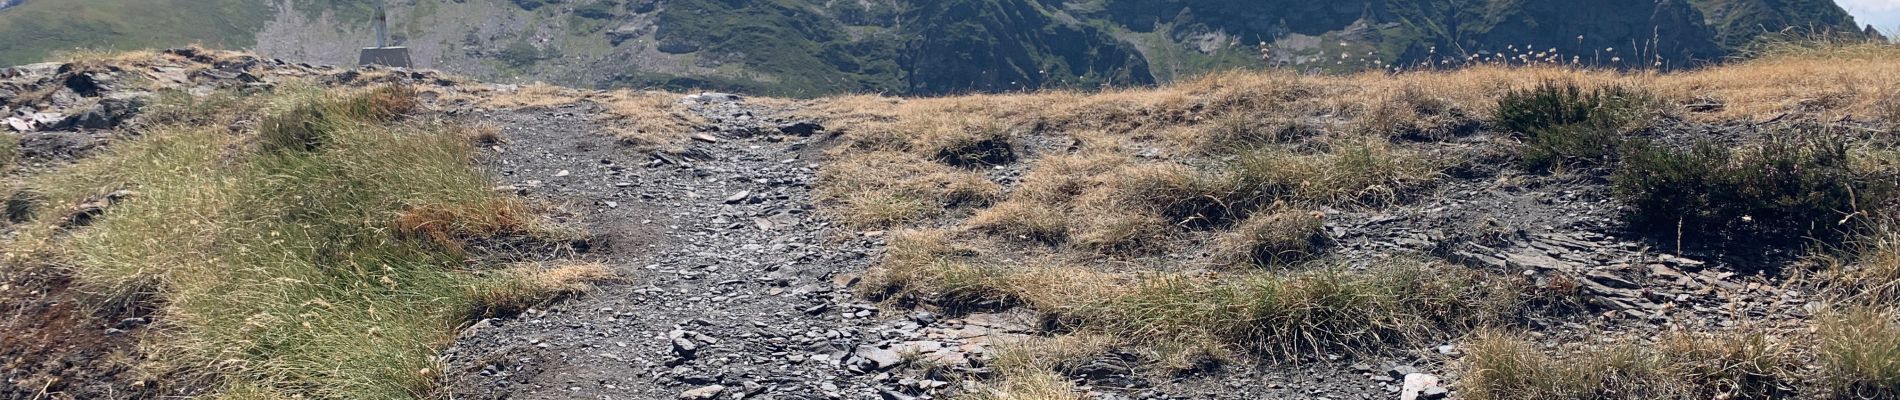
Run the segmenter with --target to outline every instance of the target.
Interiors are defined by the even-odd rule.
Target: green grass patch
[[[196,43],[215,48],[236,49],[247,48],[255,44],[255,33],[270,21],[275,8],[270,2],[234,0],[156,0],[134,1],[110,0],[32,0],[0,13],[0,51],[0,65],[15,65],[39,62],[58,51],[80,48],[107,49],[128,49],[178,47]]]
[[[210,377],[223,398],[428,398],[440,370],[433,358],[467,319],[492,310],[479,299],[519,298],[494,292],[523,293],[520,274],[472,270],[458,248],[427,233],[503,232],[530,234],[536,229],[519,202],[489,190],[491,180],[472,166],[474,148],[455,126],[395,120],[414,99],[393,88],[344,95],[317,89],[287,89],[256,101],[269,103],[258,132],[234,132],[221,126],[167,125],[101,155],[29,183],[52,206],[85,202],[109,192],[130,191],[88,226],[71,228],[67,239],[35,229],[48,240],[24,240],[57,248],[40,253],[65,262],[84,285],[120,302],[140,302],[160,308],[150,352],[167,367]],[[57,225],[62,216],[43,213],[34,219],[43,226]]]
[[[0,171],[4,171],[13,165],[17,161],[20,156],[21,150],[21,140],[19,135],[10,133],[0,133]]]

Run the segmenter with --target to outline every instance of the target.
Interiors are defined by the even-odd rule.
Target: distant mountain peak
[[[868,92],[924,94],[1152,84],[1227,69],[1289,68],[1313,73],[1448,67],[1478,62],[1512,64],[1545,63],[1677,68],[1717,61],[1765,35],[1840,35],[1877,37],[1830,0],[1413,0],[1094,0],[869,0],[847,1],[795,0],[392,0],[390,34],[412,49],[416,64],[497,80],[544,81],[584,86],[699,88],[794,96]],[[366,7],[358,3],[305,0],[190,0],[21,2],[0,0],[0,7],[16,3],[0,19],[0,64],[36,62],[55,49],[165,47],[197,42],[216,47],[250,48],[262,54],[303,62],[347,65],[369,38]]]

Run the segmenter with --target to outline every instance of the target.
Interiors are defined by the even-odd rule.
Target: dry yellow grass
[[[1446,335],[1516,317],[1528,300],[1565,302],[1573,293],[1527,288],[1523,282],[1448,265],[1410,263],[1364,271],[1222,270],[1217,266],[1279,264],[1324,252],[1318,215],[1302,210],[1381,208],[1430,191],[1465,154],[1490,155],[1448,139],[1483,129],[1505,94],[1551,82],[1639,88],[1656,100],[1649,112],[1698,122],[1725,123],[1766,120],[1786,114],[1821,119],[1899,117],[1900,78],[1900,48],[1887,46],[1786,53],[1709,69],[1664,73],[1532,67],[1479,66],[1460,70],[1312,77],[1280,72],[1218,73],[1165,87],[1120,89],[1091,93],[1061,91],[910,99],[860,95],[817,100],[803,112],[842,135],[818,186],[826,211],[862,226],[939,228],[900,231],[890,240],[890,252],[867,277],[866,292],[877,298],[906,298],[949,308],[1017,306],[1083,322],[1079,330],[1150,348],[1200,349],[1202,353],[1308,354],[1344,346],[1362,350]],[[1691,362],[1648,353],[1608,352],[1590,365],[1647,375],[1607,376],[1536,370],[1560,365],[1563,358],[1494,360],[1519,367],[1530,392],[1500,386],[1494,393],[1584,397],[1656,382],[1650,393],[1704,395],[1747,392],[1789,361],[1772,355],[1782,344],[1749,337],[1682,336],[1668,340],[1668,350],[1697,358]],[[1004,376],[978,398],[1071,398],[1075,388],[1060,375],[1044,368]],[[1018,158],[992,174],[989,162],[965,162],[1006,147]],[[949,202],[958,187],[983,187],[982,202]],[[1865,153],[1857,163],[1885,163],[1884,153]],[[1857,276],[1885,279],[1879,269],[1855,268]],[[1690,111],[1687,104],[1721,103],[1715,110]],[[1485,142],[1476,146],[1510,148],[1507,142]],[[1687,376],[1693,385],[1663,384]]]
[[[474,96],[486,107],[510,109],[539,108],[545,108],[573,104],[579,101],[584,95],[583,91],[537,82],[510,89],[484,91]]]
[[[706,122],[679,102],[680,96],[672,93],[655,91],[616,90],[590,96],[589,99],[605,106],[607,116],[601,119],[623,142],[648,150],[660,150],[665,151],[680,150],[700,125]]]
[[[1275,266],[1308,260],[1317,257],[1323,250],[1326,239],[1323,231],[1323,215],[1313,212],[1294,210],[1279,210],[1272,212],[1258,212],[1241,222],[1231,231],[1218,238],[1212,248],[1216,259],[1225,264],[1244,266]]]
[[[947,209],[987,204],[1001,193],[1001,187],[975,172],[918,159],[906,153],[894,152],[873,152],[835,161],[820,172],[817,200],[847,223],[862,227],[877,227],[922,220],[943,215]]]
[[[1301,209],[1387,206],[1432,187],[1458,160],[1441,140],[1475,130],[1495,113],[1500,96],[1551,81],[1642,88],[1657,99],[1656,112],[1698,122],[1765,120],[1788,112],[1824,119],[1900,115],[1900,107],[1881,103],[1900,94],[1900,65],[1869,55],[1900,56],[1891,46],[1844,58],[1824,52],[1793,53],[1711,69],[1666,73],[1482,66],[1454,71],[1324,76],[1250,72],[1220,73],[1166,87],[1121,89],[1096,93],[1052,92],[913,99],[855,96],[818,100],[806,112],[843,136],[819,185],[828,211],[864,226],[932,225],[952,228],[898,231],[890,242],[890,252],[867,277],[865,291],[876,298],[908,298],[948,308],[1021,306],[1083,323],[1080,331],[1151,349],[1188,349],[1157,357],[1184,365],[1189,354],[1306,354],[1345,346],[1362,350],[1446,335],[1513,317],[1528,298],[1571,295],[1527,291],[1522,283],[1441,264],[1387,267],[1363,272],[1258,270],[1220,270],[1215,266],[1279,264],[1324,252],[1318,216]],[[1637,351],[1608,351],[1582,362],[1594,371],[1560,368],[1568,358],[1529,358],[1533,349],[1495,337],[1478,341],[1479,350],[1517,358],[1476,359],[1515,370],[1504,375],[1476,372],[1476,398],[1588,397],[1599,394],[1711,395],[1757,393],[1789,376],[1784,343],[1755,336],[1683,336],[1663,343],[1676,357]],[[1003,373],[974,399],[1069,399],[1076,395],[1074,385],[1046,364]],[[958,162],[1001,143],[1019,154],[1020,179],[997,185],[984,178],[985,163]],[[950,182],[963,182],[996,200],[946,207]],[[1857,388],[1880,387],[1882,366],[1859,367]],[[1157,254],[1208,254],[1207,259],[1156,261]],[[1717,111],[1690,112],[1684,104],[1721,102]],[[1879,268],[1857,268],[1854,276],[1884,279]]]
[[[1469,353],[1457,365],[1465,374],[1459,386],[1466,399],[1724,398],[1735,399],[1776,398],[1885,399],[1900,391],[1900,319],[1891,307],[1824,309],[1811,327],[1745,326],[1713,332],[1669,332],[1654,338],[1626,337],[1566,344],[1554,349],[1544,349],[1518,334],[1489,330],[1470,336],[1462,347]]]
[[[1878,116],[1893,113],[1892,99],[1900,92],[1900,62],[1900,45],[1855,45],[1844,48],[1791,52],[1719,67],[1670,73],[1634,72],[1538,67],[1477,66],[1458,70],[1340,76],[1260,72],[1219,73],[1161,88],[1119,89],[1094,94],[1062,91],[917,99],[899,99],[860,95],[819,100],[808,114],[860,134],[889,130],[908,121],[948,115],[1043,128],[1060,132],[1085,128],[1110,129],[1137,136],[1151,134],[1151,128],[1198,122],[1210,117],[1246,111],[1283,117],[1314,116],[1337,117],[1336,127],[1360,126],[1383,133],[1407,130],[1431,131],[1466,122],[1457,116],[1490,115],[1499,97],[1513,88],[1526,88],[1548,81],[1572,81],[1588,86],[1617,85],[1650,89],[1672,107],[1703,100],[1716,100],[1725,106],[1717,112],[1686,112],[1677,107],[1667,111],[1705,122],[1771,118],[1785,112],[1809,113],[1824,119],[1848,116]]]
[[[476,289],[471,297],[483,308],[477,315],[506,315],[513,314],[557,300],[591,291],[595,284],[615,281],[621,278],[610,268],[600,263],[566,263],[553,265],[529,264],[515,266],[500,272],[494,284]]]
[[[1071,367],[1102,355],[1115,344],[1108,337],[1097,335],[1072,335],[1066,336],[1029,338],[1019,342],[999,344],[994,357],[989,364],[998,375],[982,388],[957,398],[972,400],[1081,400],[1085,398],[1069,378],[1058,372],[1063,366]]]

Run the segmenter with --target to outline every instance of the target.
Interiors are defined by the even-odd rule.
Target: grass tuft
[[[1477,333],[1465,346],[1468,354],[1461,362],[1466,375],[1460,384],[1466,397],[1476,399],[1715,398],[1750,399],[1788,398],[1801,382],[1800,360],[1791,344],[1783,338],[1756,331],[1705,334],[1671,333],[1652,344],[1620,343],[1575,349],[1553,357],[1519,336],[1495,331]]]
[[[1895,312],[1889,304],[1877,308],[1852,308],[1825,315],[1819,319],[1817,353],[1823,381],[1835,398],[1870,399],[1889,399],[1900,398],[1900,313]]]
[[[1376,351],[1389,345],[1418,343],[1498,321],[1503,312],[1517,306],[1517,288],[1484,284],[1479,273],[1450,266],[1409,261],[1394,261],[1363,273],[1326,270],[1289,274],[1248,274],[1209,279],[1181,277],[1158,277],[1137,283],[1129,293],[1077,310],[1080,319],[1100,325],[1119,336],[1140,338],[1203,337],[1248,347],[1277,357],[1295,357],[1333,351]]]
[[[1256,213],[1241,222],[1231,231],[1220,237],[1213,246],[1216,258],[1225,264],[1262,267],[1267,266],[1279,266],[1313,259],[1321,255],[1327,243],[1322,216],[1316,213],[1293,210]]]
[[[368,121],[373,123],[388,122],[397,117],[413,112],[418,105],[414,90],[406,86],[383,86],[360,96],[297,101],[289,108],[266,117],[259,123],[258,134],[260,143],[267,151],[314,151],[327,145],[334,140],[335,130],[350,128],[346,124]]]
[[[595,96],[594,100],[605,105],[606,112],[601,121],[620,138],[622,142],[643,150],[672,151],[683,150],[696,127],[707,123],[699,115],[689,110],[680,101],[680,96],[670,92],[618,90]]]
[[[1438,180],[1449,163],[1418,152],[1399,149],[1383,139],[1371,138],[1347,138],[1331,144],[1327,152],[1303,153],[1281,148],[1263,148],[1242,155],[1229,169],[1227,178],[1236,189],[1228,204],[1270,204],[1275,201],[1286,200],[1304,204],[1335,205],[1361,204],[1380,205],[1392,203]]]
[[[0,171],[4,171],[11,167],[19,159],[21,151],[21,140],[18,134],[7,133],[0,133]]]
[[[1068,238],[1070,228],[1068,216],[1063,210],[1053,205],[1023,201],[1009,201],[979,211],[968,220],[967,224],[973,228],[996,235],[1051,244],[1059,244]]]
[[[1900,233],[1887,229],[1878,229],[1849,243],[1849,255],[1842,257],[1822,257],[1820,261],[1823,267],[1818,273],[1818,288],[1836,304],[1891,304],[1900,303]]]
[[[991,119],[982,119],[944,117],[922,119],[907,126],[905,130],[916,136],[912,141],[913,151],[922,154],[927,154],[935,161],[954,166],[970,168],[1003,165],[1014,162],[1017,157],[1006,126],[999,121]]]
[[[943,215],[947,210],[987,204],[1001,194],[1002,188],[979,173],[917,159],[905,153],[879,152],[835,161],[832,165],[820,171],[818,178],[820,184],[816,199],[822,203],[841,205],[837,210],[841,220],[858,227],[882,227]]]
[[[472,295],[476,309],[470,313],[469,319],[512,316],[557,300],[586,293],[592,290],[595,283],[616,281],[618,275],[605,265],[594,263],[577,263],[551,266],[532,264],[518,266],[501,271],[490,280],[488,284],[476,287]]]

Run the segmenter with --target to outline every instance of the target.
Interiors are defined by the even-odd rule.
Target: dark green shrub
[[[1653,103],[1653,97],[1639,90],[1616,86],[1605,86],[1587,91],[1574,83],[1545,82],[1534,89],[1511,91],[1501,98],[1495,117],[1497,126],[1524,139],[1526,145],[1522,157],[1526,167],[1536,170],[1546,170],[1565,164],[1600,165],[1618,153],[1617,147],[1624,141],[1624,133],[1633,122],[1640,121]]]
[[[547,58],[539,48],[524,40],[517,40],[505,47],[496,54],[498,61],[511,68],[519,69],[528,67],[541,60]]]
[[[1827,135],[1772,136],[1755,147],[1738,149],[1706,140],[1682,150],[1643,140],[1626,144],[1622,164],[1611,177],[1615,195],[1629,207],[1631,225],[1638,230],[1695,236],[1711,234],[1736,239],[1759,239],[1809,237],[1834,240],[1844,228],[1836,225],[1855,209],[1856,200],[1873,201],[1875,197],[1849,167],[1846,145],[1838,138]]]

